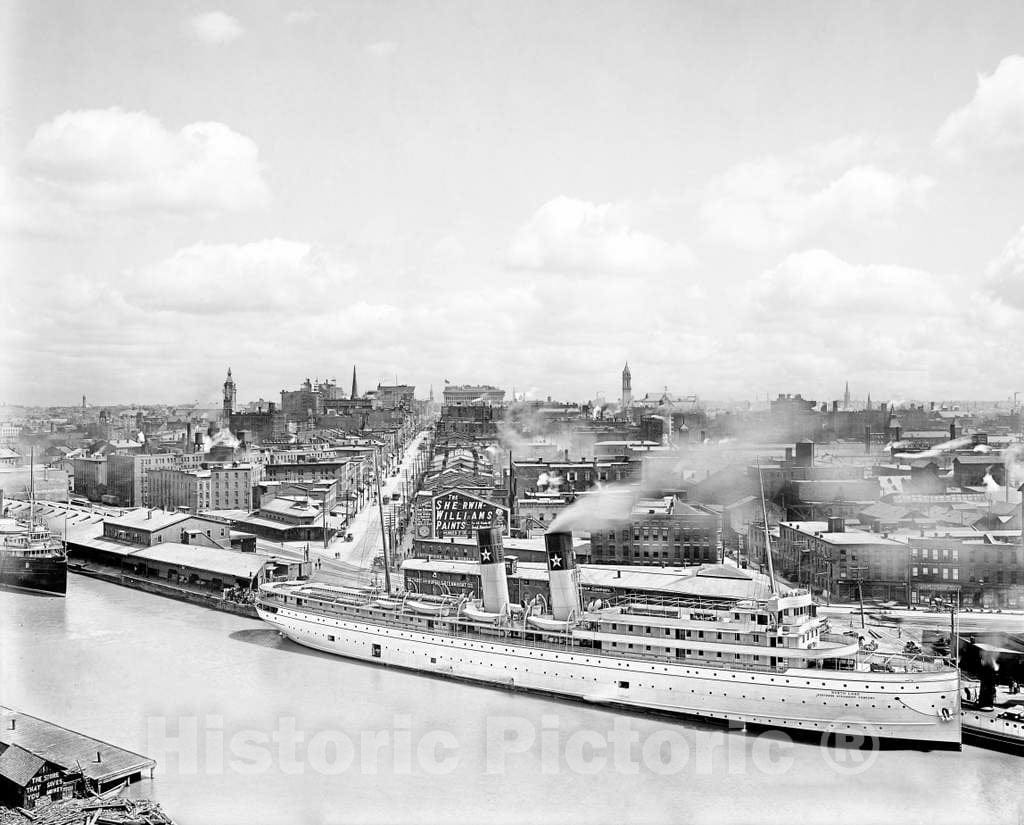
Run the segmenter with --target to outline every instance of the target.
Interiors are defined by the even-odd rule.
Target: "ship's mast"
[[[762,472],[761,470],[759,456],[756,461],[758,474],[764,523],[764,531],[768,571],[771,594],[777,596],[777,590],[774,573],[771,542]]]
[[[34,446],[30,450],[30,531],[34,530]]]

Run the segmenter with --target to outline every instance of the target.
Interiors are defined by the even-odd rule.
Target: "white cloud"
[[[261,313],[269,317],[279,312],[297,311],[311,315],[334,312],[350,300],[346,291],[355,271],[352,266],[338,260],[327,251],[306,243],[280,239],[268,239],[246,244],[215,244],[199,243],[180,250],[170,257],[132,273],[122,289],[128,302],[147,310],[160,310],[199,315],[227,316],[239,313]]]
[[[66,204],[53,201],[36,182],[18,177],[5,167],[0,167],[0,234],[48,237],[68,237],[84,235],[85,228],[77,212]]]
[[[271,198],[263,176],[256,143],[219,122],[192,123],[173,133],[150,114],[112,109],[68,111],[39,126],[25,151],[24,166],[28,176],[47,191],[52,199],[99,211],[163,210],[178,212],[202,212],[242,211],[266,206]]]
[[[1024,310],[1024,227],[1021,227],[1006,245],[998,257],[989,263],[985,273],[985,287],[988,292],[1013,307]]]
[[[976,90],[971,102],[948,115],[935,136],[935,146],[951,159],[961,160],[975,151],[1024,147],[1024,56],[1012,55],[1003,59],[991,75],[979,74]]]
[[[243,35],[244,29],[236,18],[221,11],[214,11],[195,15],[189,19],[188,26],[192,34],[201,41],[209,45],[219,45],[231,43]]]
[[[396,53],[398,49],[398,43],[391,41],[379,41],[366,46],[365,51],[372,56],[377,58],[384,59],[390,57]]]
[[[807,239],[828,227],[859,228],[880,221],[889,221],[906,205],[921,205],[933,182],[925,176],[910,177],[886,171],[871,160],[885,149],[858,138],[849,138],[814,147],[789,157],[768,157],[755,161],[740,163],[713,179],[706,188],[700,211],[701,221],[710,239],[749,249],[780,249]]]
[[[694,265],[694,256],[687,246],[680,243],[673,244],[653,235],[636,230],[627,224],[622,210],[611,204],[596,204],[562,196],[547,202],[513,236],[507,254],[508,263],[515,268],[541,270],[600,273],[645,274],[681,270]]]
[[[825,250],[815,249],[788,255],[779,265],[765,271],[735,298],[735,330],[727,339],[747,373],[762,376],[763,384],[793,387],[819,387],[825,382],[838,389],[847,378],[868,390],[874,385],[876,394],[896,388],[905,393],[950,392],[995,385],[1010,378],[1021,348],[1017,342],[998,360],[991,355],[1021,318],[1001,311],[988,296],[964,288],[962,279],[898,265],[850,263]]]
[[[439,239],[431,248],[431,256],[442,262],[456,262],[465,258],[467,253],[465,247],[458,237],[450,234]]]
[[[301,25],[311,23],[319,18],[319,13],[310,9],[290,11],[285,16],[286,23],[290,25]]]

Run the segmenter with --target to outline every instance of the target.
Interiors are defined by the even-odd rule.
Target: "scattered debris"
[[[163,812],[159,804],[150,800],[121,798],[106,800],[94,798],[73,798],[51,802],[40,801],[33,810],[18,808],[8,809],[0,808],[0,825],[25,825],[30,822],[39,825],[173,825],[173,820]]]

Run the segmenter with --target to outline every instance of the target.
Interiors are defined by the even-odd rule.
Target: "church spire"
[[[358,397],[357,381],[356,374],[356,367],[354,364],[352,375],[351,394],[351,398],[354,399]]]

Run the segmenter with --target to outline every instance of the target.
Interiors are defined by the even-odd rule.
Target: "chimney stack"
[[[949,424],[949,434],[950,440],[954,440],[957,438],[956,431],[956,424],[955,420]]]
[[[495,613],[503,613],[507,611],[509,603],[508,587],[501,532],[499,527],[477,529],[482,594],[484,610]]]
[[[552,614],[556,620],[566,620],[581,614],[581,606],[578,569],[573,548],[572,532],[549,532],[544,535],[547,557]]]

